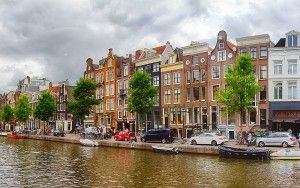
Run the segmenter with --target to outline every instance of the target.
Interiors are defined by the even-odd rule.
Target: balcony
[[[128,95],[127,94],[127,90],[125,89],[120,89],[119,94],[121,97],[124,96]]]

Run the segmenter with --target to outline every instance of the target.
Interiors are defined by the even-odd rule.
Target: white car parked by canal
[[[190,144],[192,145],[203,144],[215,146],[222,144],[228,141],[225,136],[223,136],[217,133],[201,133],[201,134],[190,138]]]
[[[257,146],[261,147],[268,146],[280,146],[284,147],[293,146],[297,145],[297,140],[295,136],[288,132],[275,132],[265,137],[258,138],[256,141]]]

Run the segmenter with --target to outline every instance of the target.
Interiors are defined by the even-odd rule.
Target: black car
[[[165,143],[167,142],[172,143],[174,141],[174,137],[176,137],[177,133],[176,129],[173,129],[165,128],[163,129],[152,129],[146,132],[145,135],[142,136],[141,139],[142,142],[158,142]]]
[[[65,135],[65,132],[61,130],[56,130],[53,132],[53,136],[62,137],[66,136]]]

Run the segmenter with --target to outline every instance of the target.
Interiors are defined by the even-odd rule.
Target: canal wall
[[[109,140],[99,140],[96,142],[98,142],[100,146],[108,147],[121,148],[131,149],[146,150],[152,150],[152,146],[154,145],[159,146],[172,146],[169,144],[152,143],[132,142],[128,142]],[[216,146],[191,145],[181,144],[173,144],[171,145],[179,149],[177,150],[182,153],[190,153],[201,154],[218,155],[218,147]],[[40,135],[31,135],[27,137],[29,138],[27,139],[33,139],[38,140],[51,141],[69,143],[76,144],[80,144],[80,142],[78,138],[71,137],[59,137]],[[5,135],[4,135],[0,134],[0,136],[7,136]]]

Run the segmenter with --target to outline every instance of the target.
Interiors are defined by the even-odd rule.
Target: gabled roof
[[[285,47],[286,38],[281,38],[274,47]]]
[[[58,93],[59,91],[59,86],[53,86],[51,87],[47,90],[51,93]]]
[[[164,51],[166,47],[166,45],[162,45],[164,46],[161,46],[153,48],[153,50],[155,50],[158,54],[162,54]]]
[[[227,44],[232,51],[234,47],[235,49],[236,47],[236,45],[228,41],[227,40]]]

